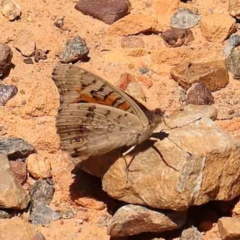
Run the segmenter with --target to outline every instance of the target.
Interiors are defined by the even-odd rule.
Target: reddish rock
[[[223,240],[239,240],[240,238],[240,219],[236,218],[226,217],[222,217],[218,222],[218,228],[220,233]]]
[[[149,88],[153,85],[153,81],[148,77],[143,75],[139,75],[141,76],[138,76],[138,81],[142,83],[145,87]]]
[[[203,85],[205,84],[199,83],[194,83],[188,90],[186,96],[186,102],[187,104],[204,105],[209,105],[213,104],[214,100],[214,98],[210,91]]]
[[[128,73],[123,73],[120,77],[118,81],[115,84],[117,87],[124,91],[126,91],[126,90],[128,86],[131,82],[135,82],[135,80],[136,82],[135,77]]]
[[[171,69],[170,73],[172,78],[184,89],[186,90],[194,83],[203,83],[207,89],[211,91],[215,91],[220,89],[226,86],[229,82],[229,76],[228,71],[226,67],[225,61],[221,60],[218,61],[204,62],[203,62],[183,64],[179,64],[179,65]]]
[[[123,36],[132,35],[140,33],[149,31],[153,31],[156,26],[157,22],[156,18],[146,14],[131,14],[121,19],[109,27],[108,32],[109,35]]]
[[[77,4],[75,6],[76,9],[80,11],[84,14],[89,15],[102,21],[108,24],[112,24],[116,21],[125,16],[129,13],[130,9],[130,2],[127,0],[90,0],[92,1],[86,0],[79,0]]]
[[[27,170],[25,162],[17,161],[11,161],[9,162],[12,170],[16,177],[19,181],[21,184],[25,182],[27,178]]]
[[[183,45],[187,45],[192,41],[194,40],[193,34],[191,30],[189,29],[169,29],[164,32],[163,31],[162,35],[161,35],[163,39],[168,47],[179,47]]]

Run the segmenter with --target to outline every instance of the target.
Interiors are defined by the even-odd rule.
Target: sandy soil
[[[74,218],[54,222],[47,227],[41,227],[41,231],[48,240],[61,239],[84,239],[99,240],[110,239],[106,231],[106,227],[101,219],[109,215],[102,201],[86,198],[84,204],[89,207],[87,213],[81,211],[79,206],[71,195],[70,187],[73,182],[72,165],[67,158],[59,149],[59,142],[55,126],[55,118],[59,102],[57,90],[51,78],[51,74],[54,67],[59,61],[58,57],[67,39],[72,38],[78,35],[85,39],[90,51],[90,61],[77,64],[105,78],[112,83],[116,83],[121,74],[127,72],[136,76],[140,76],[139,67],[152,69],[145,75],[153,80],[153,86],[148,89],[142,84],[146,97],[145,105],[151,109],[157,107],[163,109],[167,115],[182,104],[179,99],[181,90],[169,75],[170,68],[187,57],[184,52],[190,53],[190,57],[198,61],[204,61],[220,57],[224,44],[209,43],[202,37],[199,25],[193,28],[195,40],[191,45],[182,47],[178,49],[170,49],[165,46],[161,37],[155,34],[145,35],[140,33],[139,37],[144,40],[146,48],[149,53],[140,57],[128,56],[121,46],[121,37],[109,37],[106,33],[109,26],[100,21],[84,15],[74,9],[76,1],[54,0],[17,0],[22,9],[22,17],[19,21],[10,22],[0,14],[0,23],[1,29],[0,42],[9,44],[13,51],[13,61],[15,68],[11,70],[10,74],[3,82],[7,84],[13,84],[17,86],[19,91],[17,95],[8,102],[6,106],[0,108],[0,122],[3,128],[0,135],[6,137],[14,136],[22,138],[35,146],[38,153],[48,158],[51,164],[52,172],[56,188],[56,193],[52,202],[52,206],[59,209],[72,207],[78,212]],[[226,88],[214,93],[215,105],[219,110],[219,124],[226,130],[230,132],[240,139],[240,117],[232,119],[229,110],[233,108],[235,112],[240,110],[240,82],[232,79]],[[21,53],[13,47],[13,41],[21,29],[26,29],[33,33],[36,41],[37,49],[49,50],[48,59],[32,65],[24,63]],[[198,8],[201,15],[213,12],[227,12],[229,2],[225,0],[210,0],[200,1],[196,0],[194,7]],[[151,0],[131,0],[132,6],[132,13],[151,13]],[[64,31],[54,27],[55,20],[64,17]],[[85,219],[82,225],[78,219]]]

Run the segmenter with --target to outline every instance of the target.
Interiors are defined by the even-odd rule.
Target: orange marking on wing
[[[126,102],[122,103],[122,104],[118,106],[118,108],[123,110],[126,111],[129,109],[130,109],[131,106]]]

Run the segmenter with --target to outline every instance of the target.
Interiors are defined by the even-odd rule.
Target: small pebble
[[[17,94],[18,90],[16,86],[12,85],[2,85],[4,84],[0,85],[0,105],[4,106],[9,100]]]

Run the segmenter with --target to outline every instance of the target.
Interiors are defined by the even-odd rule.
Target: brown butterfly
[[[62,150],[69,152],[72,157],[79,157],[82,161],[92,156],[101,155],[117,148],[125,146],[133,147],[150,138],[154,130],[162,120],[162,113],[158,108],[154,111],[147,110],[144,106],[127,94],[101,78],[87,71],[72,65],[58,65],[53,72],[52,77],[58,88],[60,96],[60,107],[56,122],[57,130],[60,137]]]

